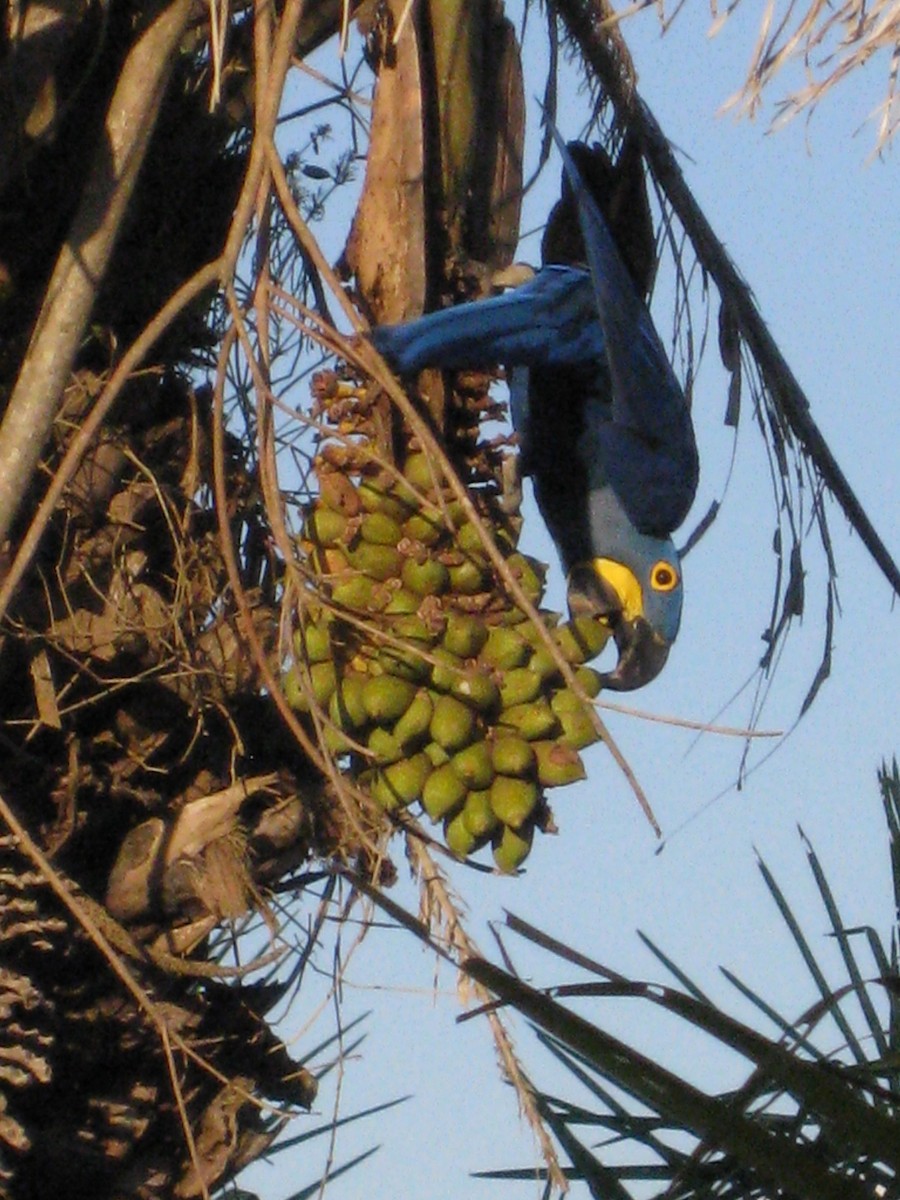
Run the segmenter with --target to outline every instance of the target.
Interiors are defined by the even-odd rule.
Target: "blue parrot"
[[[527,282],[503,294],[436,312],[402,325],[375,327],[370,340],[399,374],[413,374],[425,368],[466,369],[502,364],[511,370],[511,414],[521,442],[520,471],[533,478],[537,503],[566,570],[571,615],[588,615],[609,625],[618,649],[618,664],[602,678],[606,688],[629,691],[649,683],[662,669],[679,628],[683,595],[681,564],[671,537],[690,509],[698,482],[698,457],[689,408],[643,299],[651,268],[635,248],[635,214],[609,203],[610,194],[598,196],[611,209],[612,231],[572,155],[584,162],[584,145],[567,146],[553,130],[564,163],[562,208],[569,195],[569,250],[558,256],[582,261],[547,263]],[[652,232],[641,170],[639,166],[644,205],[652,255]],[[615,174],[607,158],[607,176]]]

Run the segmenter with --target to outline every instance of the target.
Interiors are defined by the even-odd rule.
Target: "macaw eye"
[[[671,591],[677,586],[679,579],[677,571],[668,563],[664,561],[659,561],[652,567],[650,575],[651,586],[657,591],[665,593]]]

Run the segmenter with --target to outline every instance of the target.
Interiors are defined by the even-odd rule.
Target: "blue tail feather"
[[[587,188],[558,130],[551,124],[551,129],[578,204],[578,210],[595,296],[595,310],[602,326],[612,386],[612,420],[655,441],[676,439],[694,441],[685,398],[645,303],[639,294],[623,261],[608,225]]]

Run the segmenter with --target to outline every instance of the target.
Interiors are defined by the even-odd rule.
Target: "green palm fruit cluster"
[[[283,679],[287,701],[300,712],[317,714],[316,725],[329,752],[341,756],[358,783],[390,814],[415,805],[442,829],[447,848],[462,859],[489,845],[498,869],[514,873],[529,854],[535,829],[552,828],[545,792],[585,777],[579,751],[597,739],[589,704],[565,684],[557,661],[539,630],[508,594],[489,558],[481,533],[425,454],[413,452],[398,472],[364,463],[341,464],[340,479],[325,462],[318,462],[320,494],[305,514],[302,545],[318,582],[314,598],[302,609],[294,638],[294,662]],[[586,664],[606,645],[609,630],[589,617],[561,623],[557,614],[542,612],[543,629],[573,669],[583,695],[595,697],[600,676]],[[481,519],[526,595],[537,606],[543,597],[543,566],[517,551],[509,520],[473,489]]]

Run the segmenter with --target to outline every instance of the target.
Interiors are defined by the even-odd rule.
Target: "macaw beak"
[[[613,623],[613,633],[619,654],[618,662],[614,670],[603,675],[600,686],[619,691],[636,690],[651,682],[661,671],[668,657],[670,646],[649,624],[643,617],[632,621],[620,620]]]
[[[588,563],[576,566],[569,574],[568,599],[571,616],[587,616],[605,621],[611,630],[618,650],[618,660],[615,670],[601,674],[601,686],[616,691],[636,690],[651,682],[662,671],[671,646],[641,614],[627,613],[625,602],[613,583]]]

